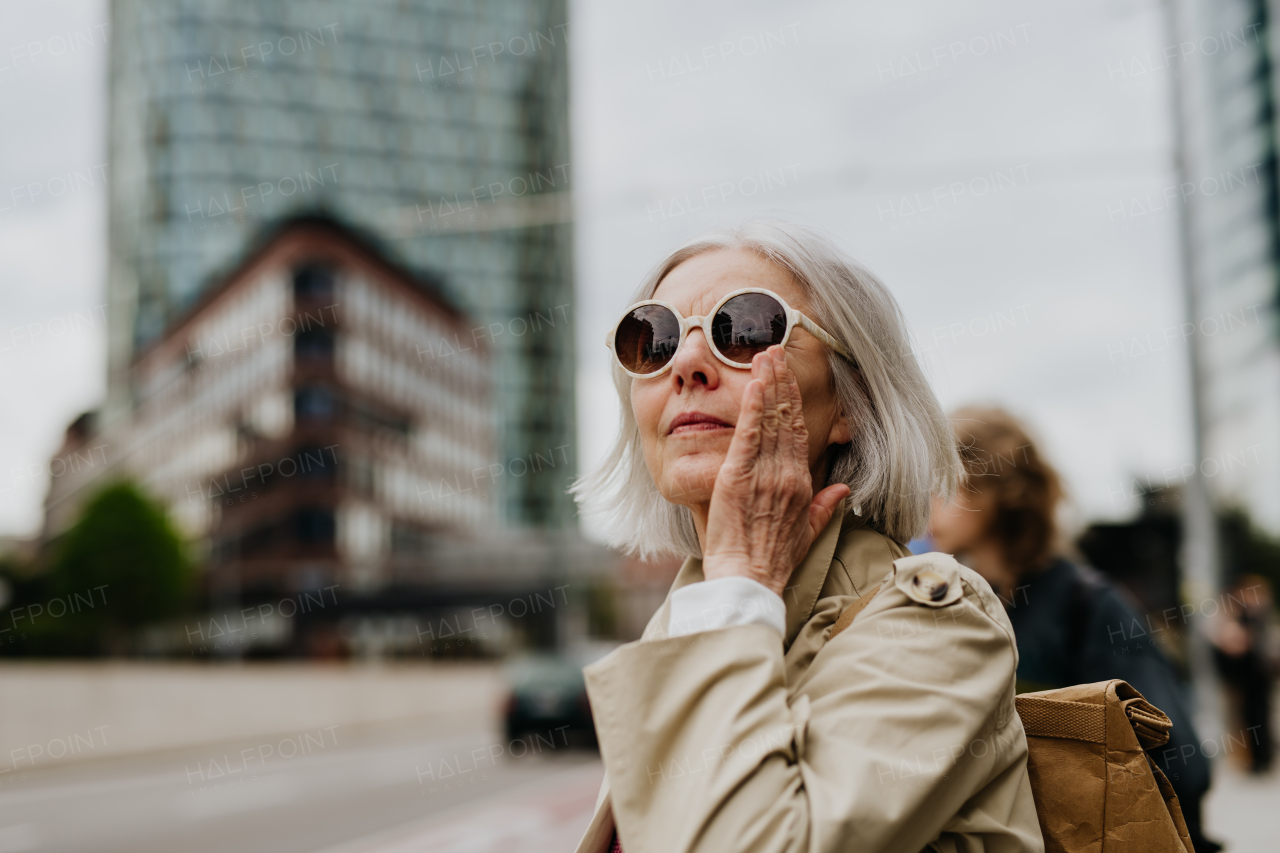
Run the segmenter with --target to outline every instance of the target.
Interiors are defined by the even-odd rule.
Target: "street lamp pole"
[[[1213,598],[1220,591],[1220,557],[1216,518],[1208,487],[1199,464],[1205,457],[1205,433],[1208,424],[1205,357],[1199,334],[1186,336],[1187,347],[1194,471],[1184,480],[1182,502],[1181,596],[1184,604],[1195,606],[1188,628],[1187,649],[1195,696],[1197,724],[1202,734],[1222,730],[1221,695],[1210,649],[1207,621],[1197,603]],[[1178,218],[1181,286],[1185,322],[1195,324],[1202,314],[1200,295],[1203,275],[1197,235],[1202,232],[1197,193],[1184,195],[1183,210]],[[1184,62],[1182,68],[1173,68],[1169,75],[1174,166],[1180,184],[1194,181],[1191,168],[1191,129],[1187,116],[1193,112],[1194,82]],[[1164,21],[1170,45],[1181,45],[1187,0],[1163,0]]]

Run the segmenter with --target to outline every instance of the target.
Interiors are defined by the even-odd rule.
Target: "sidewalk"
[[[1203,803],[1203,819],[1207,836],[1224,844],[1226,853],[1272,853],[1280,848],[1280,760],[1273,762],[1272,770],[1266,776],[1254,776],[1247,773],[1236,759],[1243,758],[1239,750],[1225,752],[1214,760],[1211,787]],[[1276,685],[1272,706],[1272,732],[1280,731],[1280,685]]]
[[[163,662],[18,662],[0,662],[0,777],[50,765],[193,747],[249,738],[269,738],[341,727],[343,732],[359,727],[417,721],[428,727],[445,725],[457,720],[483,721],[481,725],[498,726],[503,685],[499,664],[488,662],[438,662],[381,664],[283,662],[216,665]]]
[[[1280,770],[1274,769],[1266,776],[1258,777],[1247,774],[1230,762],[1223,760],[1216,763],[1213,770],[1213,784],[1204,802],[1205,831],[1208,836],[1224,844],[1228,853],[1272,853],[1280,848]]]

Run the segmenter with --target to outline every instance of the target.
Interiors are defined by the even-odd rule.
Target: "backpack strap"
[[[1015,696],[1016,709],[1028,737],[1041,737],[1062,738],[1102,744],[1106,744],[1105,705],[1060,700],[1028,695]]]
[[[848,627],[874,597],[876,593],[868,592],[844,610],[835,622],[827,639],[828,642]]]

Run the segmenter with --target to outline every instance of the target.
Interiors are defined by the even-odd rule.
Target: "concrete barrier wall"
[[[313,732],[329,728],[420,720],[426,725],[455,726],[460,719],[471,726],[497,726],[504,685],[496,664],[338,665],[256,664],[225,666],[119,663],[90,664],[0,663],[0,779],[7,773],[54,764],[257,737]]]

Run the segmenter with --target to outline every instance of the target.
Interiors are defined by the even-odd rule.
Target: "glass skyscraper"
[[[127,418],[136,396],[128,371],[131,361],[241,259],[271,222],[299,213],[321,213],[348,224],[428,281],[476,323],[467,336],[422,341],[417,351],[424,364],[485,349],[492,360],[498,454],[489,464],[500,518],[510,526],[557,527],[573,525],[574,507],[565,491],[574,468],[573,297],[568,126],[568,30],[564,0],[498,0],[476,3],[328,2],[257,3],[241,0],[117,0],[112,5],[109,142],[109,388],[105,419]]]
[[[1204,457],[1194,462],[1218,506],[1246,506],[1257,521],[1280,533],[1280,314],[1280,172],[1277,168],[1277,72],[1273,57],[1277,35],[1272,24],[1277,7],[1265,0],[1184,0],[1178,4],[1181,30],[1159,60],[1171,74],[1181,75],[1187,93],[1184,123],[1188,173],[1171,195],[1189,204],[1195,312],[1173,338],[1198,343]]]

